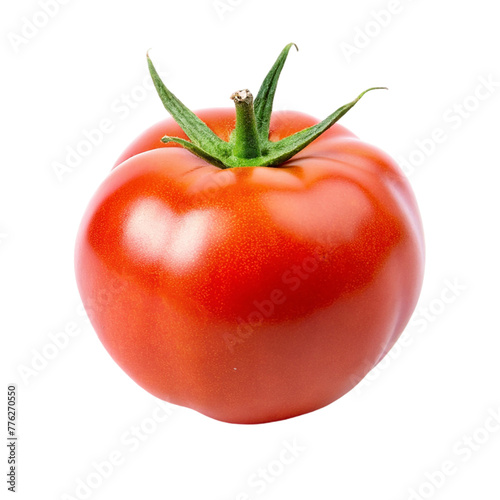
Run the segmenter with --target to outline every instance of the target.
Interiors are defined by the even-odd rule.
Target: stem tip
[[[251,104],[253,101],[253,96],[251,92],[247,89],[245,89],[234,92],[230,97],[235,103],[236,104],[244,102],[247,104]]]

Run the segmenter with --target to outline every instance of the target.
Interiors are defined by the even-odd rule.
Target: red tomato
[[[421,289],[424,255],[422,227],[415,199],[407,180],[393,160],[378,149],[364,143],[337,123],[279,168],[255,167],[219,169],[173,143],[162,145],[158,140],[163,134],[187,138],[174,120],[167,120],[146,131],[127,150],[92,199],[81,224],[76,249],[76,275],[83,302],[102,343],[119,365],[140,385],[159,398],[194,409],[218,420],[237,423],[260,423],[288,418],[321,408],[347,393],[391,348],[409,320]],[[270,140],[277,141],[318,122],[296,111],[272,114]],[[215,109],[196,113],[218,136],[227,141],[236,123],[233,109]]]

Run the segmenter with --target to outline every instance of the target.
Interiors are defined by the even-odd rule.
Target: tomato
[[[76,275],[81,297],[100,340],[115,361],[142,387],[161,399],[196,410],[215,419],[235,423],[261,423],[293,417],[326,406],[352,389],[394,344],[410,318],[421,290],[424,260],[423,230],[414,195],[401,170],[388,155],[360,140],[337,122],[277,168],[256,165],[221,169],[174,142],[160,143],[163,134],[188,141],[188,135],[170,118],[150,128],[129,146],[93,197],[81,223],[76,246]],[[275,143],[320,122],[305,114],[290,111],[270,113],[268,140]],[[238,120],[234,109],[209,109],[196,114],[221,140],[230,142]]]

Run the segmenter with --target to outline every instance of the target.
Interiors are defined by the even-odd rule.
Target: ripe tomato
[[[172,118],[156,125],[139,137],[124,153],[92,199],[81,224],[76,247],[76,275],[82,299],[100,339],[114,360],[140,385],[159,398],[194,409],[215,419],[237,423],[260,423],[288,418],[321,408],[347,393],[391,348],[409,320],[417,300],[422,282],[424,254],[422,227],[415,199],[407,180],[393,160],[379,149],[364,143],[337,123],[277,168],[260,165],[220,169],[176,144],[158,142],[163,135],[189,139]],[[299,112],[280,112],[270,116],[269,141],[277,142],[319,122]],[[237,119],[233,109],[211,109],[196,113],[221,140],[230,141]]]

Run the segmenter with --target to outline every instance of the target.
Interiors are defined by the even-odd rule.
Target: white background
[[[52,6],[51,17],[44,16],[38,0],[3,2],[0,15],[2,32],[0,230],[2,393],[5,402],[7,383],[18,385],[18,494],[20,499],[123,498],[235,500],[252,499],[295,500],[307,498],[391,500],[500,498],[500,420],[500,410],[498,221],[500,81],[498,15],[491,0],[468,2],[419,0],[305,1],[236,0],[206,1],[156,0],[124,1],[72,0]],[[291,52],[278,89],[275,108],[300,110],[322,118],[369,86],[385,85],[391,90],[369,93],[340,123],[394,156],[405,168],[418,199],[425,227],[427,254],[426,275],[420,302],[405,339],[359,387],[327,408],[283,422],[253,426],[223,424],[186,409],[169,405],[168,419],[156,400],[130,380],[110,358],[82,313],[73,270],[74,239],[87,202],[126,145],[144,129],[167,115],[159,100],[149,88],[145,55],[147,49],[168,85],[190,108],[230,106],[229,95],[239,87],[255,90],[281,50],[287,42],[296,42],[301,52]],[[104,119],[112,122],[112,128],[79,164],[58,178],[53,168]],[[279,463],[286,442],[297,449],[293,462]],[[0,460],[6,472],[7,449],[3,444]],[[101,463],[120,456],[112,471]],[[53,338],[65,338],[65,346],[56,348]],[[270,480],[255,481],[265,471]],[[138,428],[143,440],[131,436]],[[6,403],[0,419],[6,422]]]

